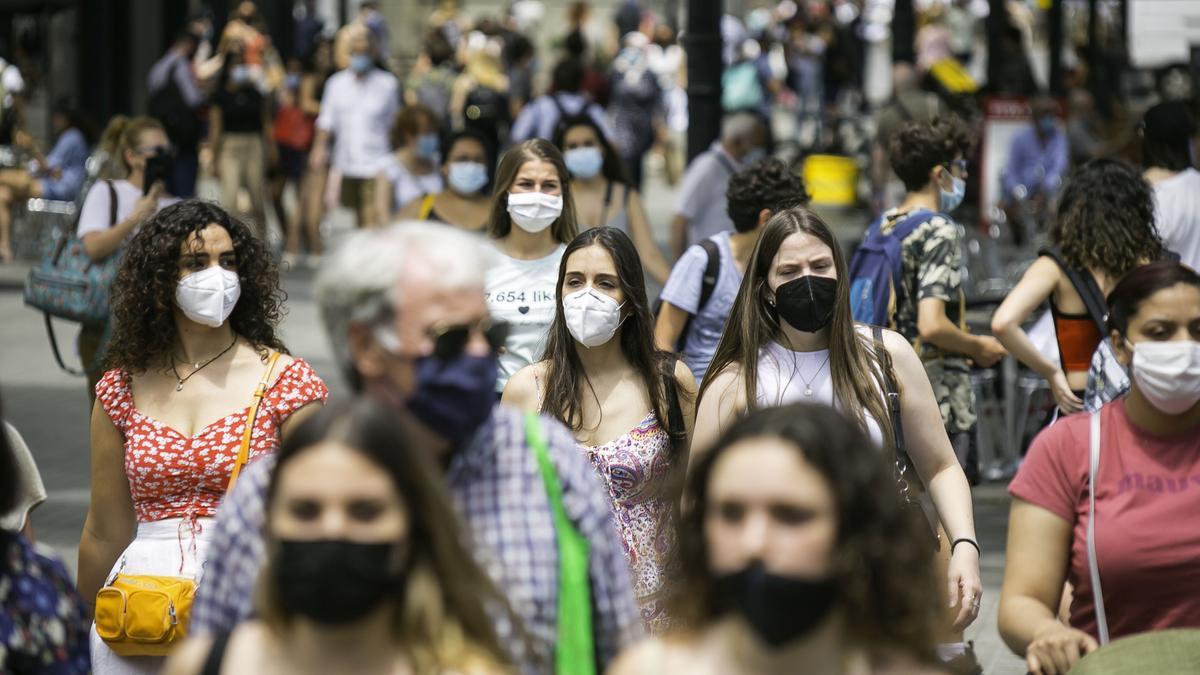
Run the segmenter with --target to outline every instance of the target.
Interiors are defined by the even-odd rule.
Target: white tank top
[[[840,402],[835,402],[829,360],[829,349],[810,352],[795,352],[771,340],[759,351],[756,400],[759,407],[774,407],[801,402],[819,403],[842,409]],[[877,447],[882,447],[883,436],[878,422],[864,410],[867,431]]]

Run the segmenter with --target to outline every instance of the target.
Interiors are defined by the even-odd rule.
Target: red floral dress
[[[227,487],[231,472],[238,456],[249,409],[249,399],[245,407],[210,423],[189,437],[135,409],[128,376],[122,370],[110,370],[96,386],[97,397],[115,426],[125,437],[125,473],[129,481],[137,522],[146,523],[171,518],[195,519],[213,517]],[[297,358],[284,368],[262,400],[255,422],[248,455],[248,462],[277,449],[282,425],[293,412],[312,402],[325,400],[329,394],[325,384],[304,360]]]
[[[244,407],[204,426],[190,437],[142,413],[135,407],[127,375],[118,369],[107,372],[96,388],[97,398],[118,430],[124,435],[124,466],[138,523],[136,538],[123,552],[110,573],[166,575],[199,578],[205,563],[211,534],[206,527],[223,498],[240,449],[249,410],[249,395]],[[281,371],[260,404],[252,432],[248,456],[249,462],[278,449],[281,426],[293,413],[309,403],[326,400],[329,391],[307,363],[297,358]],[[119,657],[100,639],[93,626],[90,643],[93,672],[106,675],[146,675],[161,672],[163,657]]]

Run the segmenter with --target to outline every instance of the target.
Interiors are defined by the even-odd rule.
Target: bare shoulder
[[[682,359],[678,359],[675,364],[674,375],[677,385],[685,390],[694,392],[697,384],[692,372]]]
[[[882,329],[882,339],[884,346],[895,364],[908,363],[919,360],[913,347],[907,338],[895,331],[888,329]]]
[[[538,381],[545,378],[548,362],[542,361],[525,366],[510,377],[503,391],[501,402],[509,406],[525,410],[537,410],[539,405],[538,396]]]

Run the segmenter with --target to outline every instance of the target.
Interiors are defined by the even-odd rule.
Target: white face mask
[[[565,324],[574,339],[588,348],[599,346],[611,340],[622,321],[621,312],[624,303],[619,304],[612,298],[589,287],[565,296],[562,301]]]
[[[1190,341],[1171,341],[1167,342],[1139,342],[1133,346],[1132,374],[1140,392],[1155,408],[1168,415],[1178,415],[1191,409],[1200,399],[1200,342]]]
[[[179,281],[176,290],[176,302],[187,318],[197,323],[211,327],[219,327],[228,319],[240,296],[240,281],[236,272],[216,267],[210,267],[201,271],[190,274]]]
[[[515,193],[509,192],[507,200],[507,210],[514,222],[523,229],[531,233],[537,233],[543,231],[557,220],[561,214],[563,206],[563,199],[561,195],[551,195],[540,192]]]

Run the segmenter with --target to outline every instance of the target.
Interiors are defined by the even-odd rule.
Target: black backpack
[[[148,103],[148,112],[150,116],[160,121],[172,143],[180,147],[194,147],[201,139],[201,123],[196,110],[188,105],[175,79],[175,74],[183,62],[176,62],[163,85],[151,93]]]
[[[676,353],[682,353],[694,317],[702,311],[713,294],[720,270],[720,254],[717,244],[711,239],[706,238],[698,243],[706,253],[706,267],[703,275],[699,300],[695,314],[689,314],[687,319],[679,334],[675,347]],[[660,314],[663,301],[660,297],[655,308],[655,317]]]

